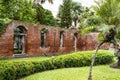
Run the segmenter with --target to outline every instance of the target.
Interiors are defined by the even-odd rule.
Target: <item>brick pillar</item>
[[[12,57],[13,55],[14,44],[13,39],[14,35],[13,37],[14,33],[14,30],[13,32],[14,28],[13,29],[14,24],[12,23],[10,23],[7,27],[5,33],[4,32],[0,38],[0,57]]]
[[[72,32],[68,30],[66,30],[64,34],[64,42],[65,52],[67,52],[68,53],[73,51],[73,46],[74,42],[73,37],[74,37],[74,33],[70,33]]]
[[[49,54],[47,55],[54,55],[59,52],[60,42],[60,30],[56,28],[49,28],[48,31],[47,35],[46,46],[49,47],[49,53],[48,51]]]
[[[26,45],[27,49],[25,50],[27,50],[27,54],[30,55],[40,55],[41,54],[40,47],[40,30],[36,27],[33,26],[29,27],[29,28],[27,32],[27,37],[26,41],[27,39]]]

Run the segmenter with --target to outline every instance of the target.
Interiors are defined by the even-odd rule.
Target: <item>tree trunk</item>
[[[110,65],[110,67],[115,68],[120,68],[120,48],[117,52],[117,56],[118,60],[117,63]]]
[[[88,80],[92,80],[92,68],[94,64],[96,56],[97,53],[100,47],[104,42],[100,42],[102,43],[98,44],[98,46],[97,46],[93,56],[92,61],[90,66],[89,77],[88,75]]]
[[[113,47],[114,51],[117,55],[116,54],[118,61],[115,63],[110,65],[111,68],[120,68],[120,42],[116,40],[115,40],[111,43],[113,43]]]

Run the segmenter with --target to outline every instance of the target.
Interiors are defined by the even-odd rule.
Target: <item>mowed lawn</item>
[[[79,68],[68,68],[53,70],[46,71],[34,74],[29,76],[22,79],[20,80],[87,80],[89,71],[89,67],[81,67]],[[120,80],[120,69],[114,69],[109,67],[109,65],[102,65],[100,66],[94,66],[93,69],[93,80]]]
[[[0,59],[0,62],[10,62],[11,60],[11,62],[15,61],[13,62],[26,61],[38,61],[45,60],[51,58],[50,56],[39,56],[35,57],[31,57],[21,58],[8,58]]]

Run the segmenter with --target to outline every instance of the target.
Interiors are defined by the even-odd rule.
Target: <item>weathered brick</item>
[[[5,32],[0,38],[0,57],[12,57],[14,53],[14,28],[18,27],[19,26],[24,26],[26,28],[27,32],[25,36],[25,52],[28,56],[45,55],[52,55],[64,53],[68,53],[76,50],[74,49],[73,45],[74,47],[74,34],[78,33],[77,38],[77,51],[90,50],[96,49],[94,48],[96,47],[98,43],[97,39],[98,35],[98,33],[91,33],[84,36],[81,36],[77,31],[75,28],[72,28],[64,30],[60,29],[61,28],[47,26],[43,25],[35,25],[30,23],[26,23],[18,21],[12,21],[7,27]],[[48,33],[47,31],[46,35],[45,48],[42,48],[41,45],[41,30],[44,28],[48,29]],[[62,30],[64,35],[63,40],[63,47],[60,47],[60,33]],[[105,44],[100,48],[107,49],[109,46],[109,44]]]

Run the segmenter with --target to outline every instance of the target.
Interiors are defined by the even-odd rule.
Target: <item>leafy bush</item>
[[[11,20],[7,18],[3,19],[0,18],[0,36],[3,34],[6,28],[6,25],[11,22]]]
[[[88,66],[90,65],[93,52],[94,51],[85,51],[81,52],[75,52],[71,54],[56,56],[58,57],[47,59],[48,60],[38,61],[16,61],[6,62],[8,61],[4,62],[1,62],[0,67],[0,80],[12,80],[20,78],[24,76],[30,75],[31,74],[37,72],[48,70],[62,68],[75,67]],[[95,63],[95,65],[103,64],[107,64],[111,62],[112,62],[114,53],[109,51],[104,50],[100,50],[97,55]]]
[[[76,52],[68,55],[64,55],[56,57],[53,61],[54,61],[53,64],[59,68],[68,67],[76,67],[85,66],[89,66],[91,62],[92,56],[92,55],[94,51],[84,51],[82,52]],[[100,50],[97,55],[95,62],[95,65],[104,64],[106,64],[112,62],[114,54],[115,53],[113,53],[109,51],[104,50]]]

